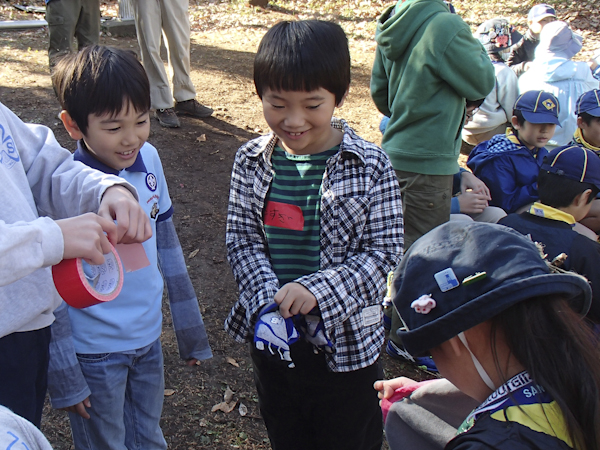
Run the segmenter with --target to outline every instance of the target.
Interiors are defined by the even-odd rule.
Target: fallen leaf
[[[234,392],[228,386],[224,394],[224,401],[228,403],[233,399]]]
[[[201,135],[196,138],[197,143],[198,142],[204,142],[208,139],[206,139],[206,135],[204,134]]]
[[[239,365],[235,359],[230,357],[227,357],[225,358],[228,363],[234,366],[239,368]]]
[[[164,392],[164,396],[172,396],[176,391],[172,389],[165,389]]]
[[[219,410],[226,413],[230,413],[235,407],[237,403],[238,402],[233,402],[229,403],[225,402],[221,402],[216,404],[211,408],[211,412],[214,412]]]
[[[216,151],[210,153],[208,154],[213,155],[219,152],[218,148]]]
[[[188,257],[188,259],[192,259],[193,258],[198,254],[199,250],[200,249],[196,249],[190,253]]]
[[[248,410],[246,406],[242,403],[240,403],[238,410],[240,415],[242,416],[246,416],[248,412]]]

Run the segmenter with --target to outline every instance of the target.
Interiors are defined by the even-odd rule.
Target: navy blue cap
[[[549,5],[545,4],[538,4],[531,8],[528,14],[528,22],[538,22],[543,19],[547,17],[556,17],[556,10]]]
[[[436,228],[420,238],[412,245],[397,268],[393,282],[393,302],[406,329],[396,331],[410,355],[420,356],[460,333],[490,319],[517,303],[533,297],[554,294],[562,294],[569,300],[575,312],[586,314],[591,304],[591,289],[587,280],[583,277],[574,273],[552,273],[537,246],[525,236],[512,229],[500,225],[476,222],[467,223],[450,221]]]
[[[600,117],[600,89],[594,89],[586,92],[579,97],[576,104],[576,109],[575,114],[579,115],[582,113],[586,113],[594,117]]]
[[[561,126],[558,119],[559,113],[559,104],[558,100],[553,94],[539,90],[534,90],[523,93],[516,101],[513,109],[521,111],[525,120],[531,123],[540,124],[553,124]]]
[[[593,185],[600,189],[600,158],[593,152],[587,149],[577,145],[558,147],[551,151],[544,159],[541,169],[557,175],[583,183],[588,183]]]

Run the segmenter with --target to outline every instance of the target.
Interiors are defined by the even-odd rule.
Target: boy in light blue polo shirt
[[[132,52],[100,46],[92,46],[59,62],[53,74],[53,83],[63,109],[61,119],[70,136],[79,142],[73,158],[101,171],[121,176],[136,187],[142,207],[148,215],[153,229],[153,237],[143,244],[150,263],[148,267],[125,274],[123,289],[116,300],[84,309],[63,306],[57,313],[57,321],[52,330],[49,388],[53,407],[66,409],[69,413],[73,438],[77,449],[113,449],[122,448],[167,449],[159,424],[164,394],[163,358],[159,339],[162,326],[163,275],[166,282],[181,357],[190,365],[212,356],[198,305],[171,217],[173,210],[162,166],[156,149],[146,142],[149,132],[150,87],[144,70]]]

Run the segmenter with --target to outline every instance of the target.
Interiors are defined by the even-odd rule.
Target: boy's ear
[[[587,123],[579,116],[577,116],[577,127],[581,129],[583,129],[587,128]]]
[[[335,106],[339,108],[343,106],[345,100],[349,92],[349,88],[348,88],[342,97],[342,98],[338,104]]]
[[[77,140],[83,139],[83,134],[80,130],[77,124],[69,114],[66,110],[62,110],[59,115],[60,118],[66,130],[72,139]]]
[[[586,206],[588,203],[589,198],[592,192],[592,190],[590,189],[586,189],[586,190],[579,194],[575,197],[573,203],[578,207],[582,206]]]
[[[511,119],[511,123],[514,129],[518,130],[519,128],[520,130],[520,126],[519,124],[516,116],[512,116]]]

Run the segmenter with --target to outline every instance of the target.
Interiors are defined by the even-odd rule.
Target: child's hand
[[[466,171],[461,173],[461,193],[465,193],[470,190],[476,193],[485,195],[487,200],[491,200],[491,195],[489,189],[485,183],[470,172]]]
[[[274,296],[274,300],[279,306],[279,311],[283,318],[288,318],[298,314],[308,314],[311,310],[317,306],[317,301],[314,295],[305,287],[298,283],[288,283],[281,288]]]
[[[56,223],[61,229],[63,235],[64,245],[63,259],[82,258],[91,264],[102,264],[104,261],[104,254],[110,253],[110,249],[109,239],[106,234],[116,236],[117,228],[113,221],[104,218],[92,213],[88,213],[83,215],[67,219],[56,220]]]
[[[399,377],[389,380],[379,380],[374,383],[374,389],[378,391],[378,397],[381,399],[387,399],[391,397],[397,389],[403,387],[417,384],[419,383],[415,381],[406,377]]]
[[[106,190],[102,198],[98,212],[99,216],[117,221],[117,228],[115,233],[109,236],[110,241],[114,244],[119,243],[140,243],[145,241],[152,236],[152,231],[148,217],[137,201],[129,190],[122,186],[111,186]]]
[[[488,206],[489,206],[487,197],[485,194],[477,193],[473,191],[468,191],[461,194],[457,197],[459,202],[460,208],[460,213],[473,214],[478,214],[482,212]]]
[[[90,419],[90,415],[87,413],[86,408],[91,408],[91,403],[88,397],[81,402],[69,407],[64,408],[60,408],[63,410],[69,412],[78,414],[85,419]]]

